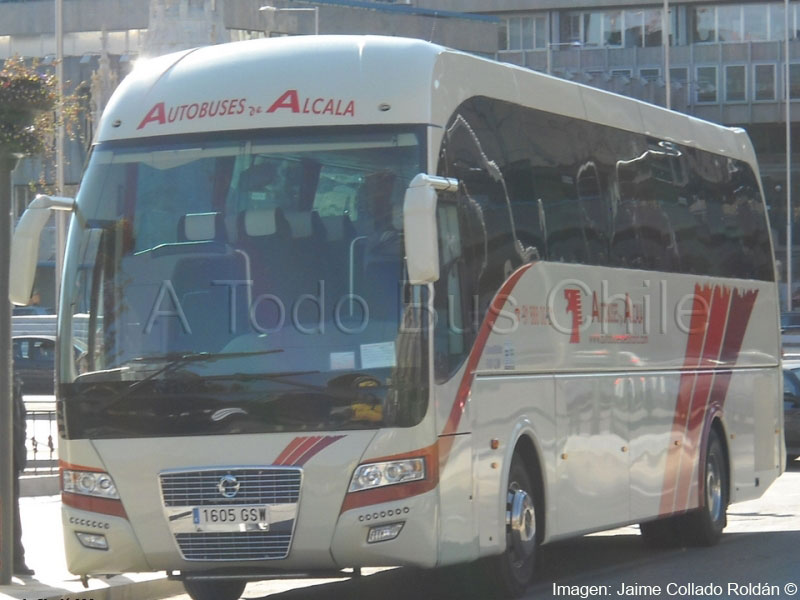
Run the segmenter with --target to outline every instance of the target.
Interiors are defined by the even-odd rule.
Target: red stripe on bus
[[[301,456],[297,457],[291,464],[294,466],[301,467],[314,456],[324,449],[345,436],[343,434],[338,436],[326,436],[319,440]]]
[[[294,465],[296,460],[303,456],[303,454],[313,447],[318,442],[322,439],[322,436],[311,436],[303,438],[300,444],[296,446],[294,450],[290,452],[281,464],[286,465]]]
[[[285,464],[286,459],[303,441],[307,439],[307,436],[302,436],[300,437],[295,437],[278,456],[273,462],[274,465],[281,465]]]
[[[511,293],[521,277],[534,263],[526,263],[512,273],[497,293],[488,310],[477,336],[467,361],[465,370],[454,400],[448,419],[440,435],[439,450],[440,470],[446,464],[453,442],[452,436],[457,432],[471,388],[475,372],[492,329]]]
[[[710,314],[712,287],[696,284],[692,306],[692,311],[683,366],[684,371],[681,375],[672,428],[667,454],[659,515],[671,514],[674,510],[676,486],[678,477],[684,435],[690,402],[697,374],[693,370],[699,366]]]
[[[755,302],[758,294],[758,290],[752,290],[741,293],[734,289],[731,300],[728,323],[720,357],[720,361],[723,365],[733,367],[737,362]],[[709,418],[722,411],[733,372],[730,368],[717,373],[714,382],[707,407],[703,430],[706,436],[710,428]],[[694,496],[699,506],[704,493],[704,486],[705,482],[701,470],[699,475],[692,484],[692,489],[696,488],[697,492]],[[705,436],[698,460],[698,465],[704,464],[705,458]]]
[[[95,497],[67,492],[62,491],[61,498],[63,504],[80,510],[124,518],[128,518],[122,502],[117,499],[111,499]]]
[[[700,454],[699,445],[702,429],[715,375],[714,370],[698,374],[688,412],[677,482],[674,509],[679,512],[697,507],[690,502],[689,493],[697,460]],[[729,288],[722,286],[715,286],[713,294],[709,322],[702,353],[701,367],[718,366],[722,351],[722,342],[729,313],[731,293]]]
[[[59,466],[60,470],[72,470],[79,471],[98,472],[103,473],[106,471],[102,468],[80,465],[69,463],[63,460],[59,460]]]

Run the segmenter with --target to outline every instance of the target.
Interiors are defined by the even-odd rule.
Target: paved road
[[[527,599],[560,598],[758,598],[765,597],[800,598],[796,588],[800,583],[800,460],[775,483],[761,499],[731,506],[729,510],[729,524],[721,544],[714,548],[655,550],[643,546],[637,527],[628,527],[550,545],[544,551],[539,579],[526,595]],[[406,600],[451,598],[460,599],[477,596],[451,580],[445,586],[430,574],[408,569],[395,569],[375,573],[358,580],[281,581],[250,583],[245,592],[245,598],[268,598],[272,600],[353,600],[359,599]],[[630,586],[627,595],[619,590],[623,583]],[[173,600],[189,600],[189,596],[176,596]]]

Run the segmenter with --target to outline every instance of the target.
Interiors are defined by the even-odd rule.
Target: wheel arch
[[[504,486],[508,488],[508,472],[514,454],[519,454],[523,460],[525,467],[535,486],[534,493],[535,502],[538,509],[536,513],[537,540],[541,543],[546,539],[547,527],[547,513],[548,501],[545,482],[545,474],[541,458],[542,454],[533,431],[526,427],[519,430],[506,463],[509,467],[506,471],[504,478]]]

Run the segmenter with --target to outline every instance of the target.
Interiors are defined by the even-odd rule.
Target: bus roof
[[[444,126],[458,105],[472,96],[485,96],[628,130],[753,162],[756,156],[744,131],[727,128],[636,100],[519,67],[460,52],[415,39],[377,36],[293,36],[209,46],[158,57],[139,64],[118,88],[105,110],[98,134],[98,141],[201,132],[313,126],[401,124],[428,124]]]

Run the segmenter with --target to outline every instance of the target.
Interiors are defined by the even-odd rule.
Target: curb
[[[0,586],[0,600],[62,600],[69,599],[104,600],[155,600],[183,594],[185,591],[181,582],[169,580],[165,577],[142,581],[121,581],[126,577],[122,575],[109,580],[106,587],[92,588],[99,583],[106,583],[101,579],[89,579],[89,588],[84,588],[78,580],[62,587],[57,587],[35,581],[31,584],[21,585]]]

